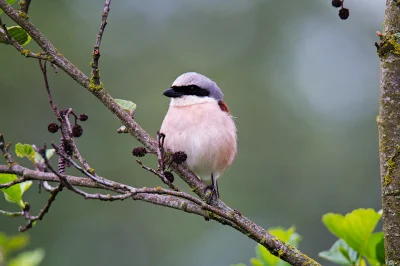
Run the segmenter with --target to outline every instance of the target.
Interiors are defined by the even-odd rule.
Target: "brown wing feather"
[[[218,104],[221,110],[228,113],[229,114],[230,112],[228,107],[224,101],[218,101]]]

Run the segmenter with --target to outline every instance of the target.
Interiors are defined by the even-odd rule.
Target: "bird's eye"
[[[191,91],[195,91],[196,90],[196,86],[192,85],[190,86],[189,87],[190,92]]]

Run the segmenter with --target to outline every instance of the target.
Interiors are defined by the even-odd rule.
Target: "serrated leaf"
[[[6,0],[6,2],[10,5],[14,4],[16,1],[17,0]],[[4,12],[2,11],[4,10],[0,9],[0,15]]]
[[[320,252],[319,255],[320,257],[334,263],[342,265],[354,265],[354,258],[356,261],[357,257],[357,253],[354,250],[350,248],[346,242],[342,239],[338,239],[333,245],[330,249],[331,250]]]
[[[121,99],[115,99],[116,103],[125,111],[129,113],[132,111],[135,111],[137,106],[136,105],[136,104],[130,101],[125,100]]]
[[[23,46],[28,44],[31,41],[31,37],[29,36],[25,30],[24,30],[19,26],[10,26],[12,27],[7,27],[8,32],[10,35],[12,37],[21,45]]]
[[[35,152],[32,146],[28,144],[24,144],[18,143],[15,146],[15,152],[17,156],[22,158],[25,157],[26,157],[33,162],[34,162],[35,156]]]
[[[339,238],[343,239],[349,246],[362,255],[367,242],[381,217],[381,214],[372,209],[357,209],[349,213],[344,216],[340,214],[329,213],[324,215],[322,219],[323,222],[328,229],[330,231]]]
[[[22,210],[25,206],[25,204],[22,200],[22,196],[27,189],[32,185],[32,181],[27,181],[22,183],[16,184],[8,188],[2,188],[1,190],[4,194],[6,200],[10,202],[18,204],[21,208]],[[15,175],[11,174],[0,174],[0,184],[4,184],[18,179],[19,178]]]
[[[32,251],[28,251],[21,253],[16,257],[10,260],[9,261],[8,266],[38,266],[43,261],[45,254],[44,250],[42,249],[37,249]]]

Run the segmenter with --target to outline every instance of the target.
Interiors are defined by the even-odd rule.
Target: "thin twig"
[[[102,16],[102,20],[99,31],[97,35],[96,41],[96,45],[94,46],[93,53],[92,52],[93,59],[91,63],[92,70],[91,73],[94,85],[96,86],[100,86],[101,84],[100,79],[99,68],[100,48],[101,42],[105,27],[106,27],[107,23],[108,14],[110,10],[110,8],[111,0],[106,0],[105,2],[103,11]]]
[[[46,60],[50,60],[50,57],[47,56],[43,53],[42,52],[38,53],[34,53],[29,50],[24,49],[24,47],[17,42],[9,33],[5,24],[4,25],[0,17],[0,36],[9,44],[13,45],[20,53],[26,57],[35,58]]]
[[[47,92],[48,100],[58,120],[60,120],[60,113],[58,108],[55,104],[51,93],[47,76],[47,68],[46,61],[42,64],[41,58],[40,60],[39,58],[38,62],[43,75],[45,86]]]
[[[4,138],[2,134],[0,134],[0,149],[4,156],[4,157],[9,165],[9,167],[13,166],[13,165],[15,162],[12,157],[10,153],[8,152],[9,146],[12,144],[6,144]],[[1,187],[1,183],[0,185]]]
[[[116,183],[107,179],[96,176],[93,175],[81,167],[77,164],[70,158],[64,153],[53,143],[52,146],[55,149],[56,153],[67,161],[78,170],[85,175],[90,178],[94,181],[100,184],[105,186],[123,190],[126,190],[126,186],[120,186]]]
[[[23,211],[19,212],[10,212],[2,210],[0,210],[0,214],[10,217],[19,217],[24,215],[24,212]]]
[[[164,184],[168,185],[169,187],[175,191],[180,191],[180,189],[168,180],[167,179],[164,175],[157,171],[143,164],[140,160],[136,160],[137,163],[144,169],[152,173],[160,178]]]
[[[29,8],[30,6],[31,0],[20,0],[19,3],[21,7],[20,10],[21,12],[25,13],[26,16],[28,13]]]
[[[30,228],[32,228],[34,222],[38,220],[42,220],[45,214],[48,212],[58,193],[62,191],[63,185],[61,184],[59,184],[55,189],[51,191],[50,195],[46,204],[43,209],[42,208],[37,216],[29,216],[29,220],[27,224],[24,226],[19,227],[19,231],[22,232],[23,232],[29,229]]]

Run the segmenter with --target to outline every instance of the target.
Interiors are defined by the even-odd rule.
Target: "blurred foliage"
[[[383,238],[383,232],[372,233],[376,226],[382,215],[381,211],[377,212],[372,209],[356,209],[344,216],[339,214],[329,213],[324,215],[322,220],[326,227],[335,235],[339,238],[330,249],[319,253],[319,256],[335,264],[350,266],[366,266],[366,260],[373,266],[385,266]],[[256,247],[256,253],[257,257],[250,260],[252,266],[289,266],[289,264],[274,256],[264,247],[259,244]],[[280,227],[268,229],[268,232],[283,241],[288,243],[297,248],[301,238],[295,231],[294,226],[286,230]],[[244,264],[236,264],[230,266],[247,266]]]
[[[44,249],[38,249],[27,251],[20,252],[16,254],[16,252],[21,250],[25,248],[29,243],[29,236],[23,233],[13,236],[8,236],[4,233],[0,231],[0,265],[9,266],[39,266],[44,258],[45,254]]]
[[[334,244],[329,251],[320,252],[319,256],[337,264],[344,265],[353,265],[357,266],[366,265],[366,259],[370,265],[376,266],[385,265],[384,253],[385,253],[383,242],[384,240],[384,236],[383,232],[373,233],[382,215],[381,211],[377,212],[372,209],[356,209],[344,216],[339,214],[329,213],[324,215],[322,219],[323,222],[330,232],[339,238]]]

